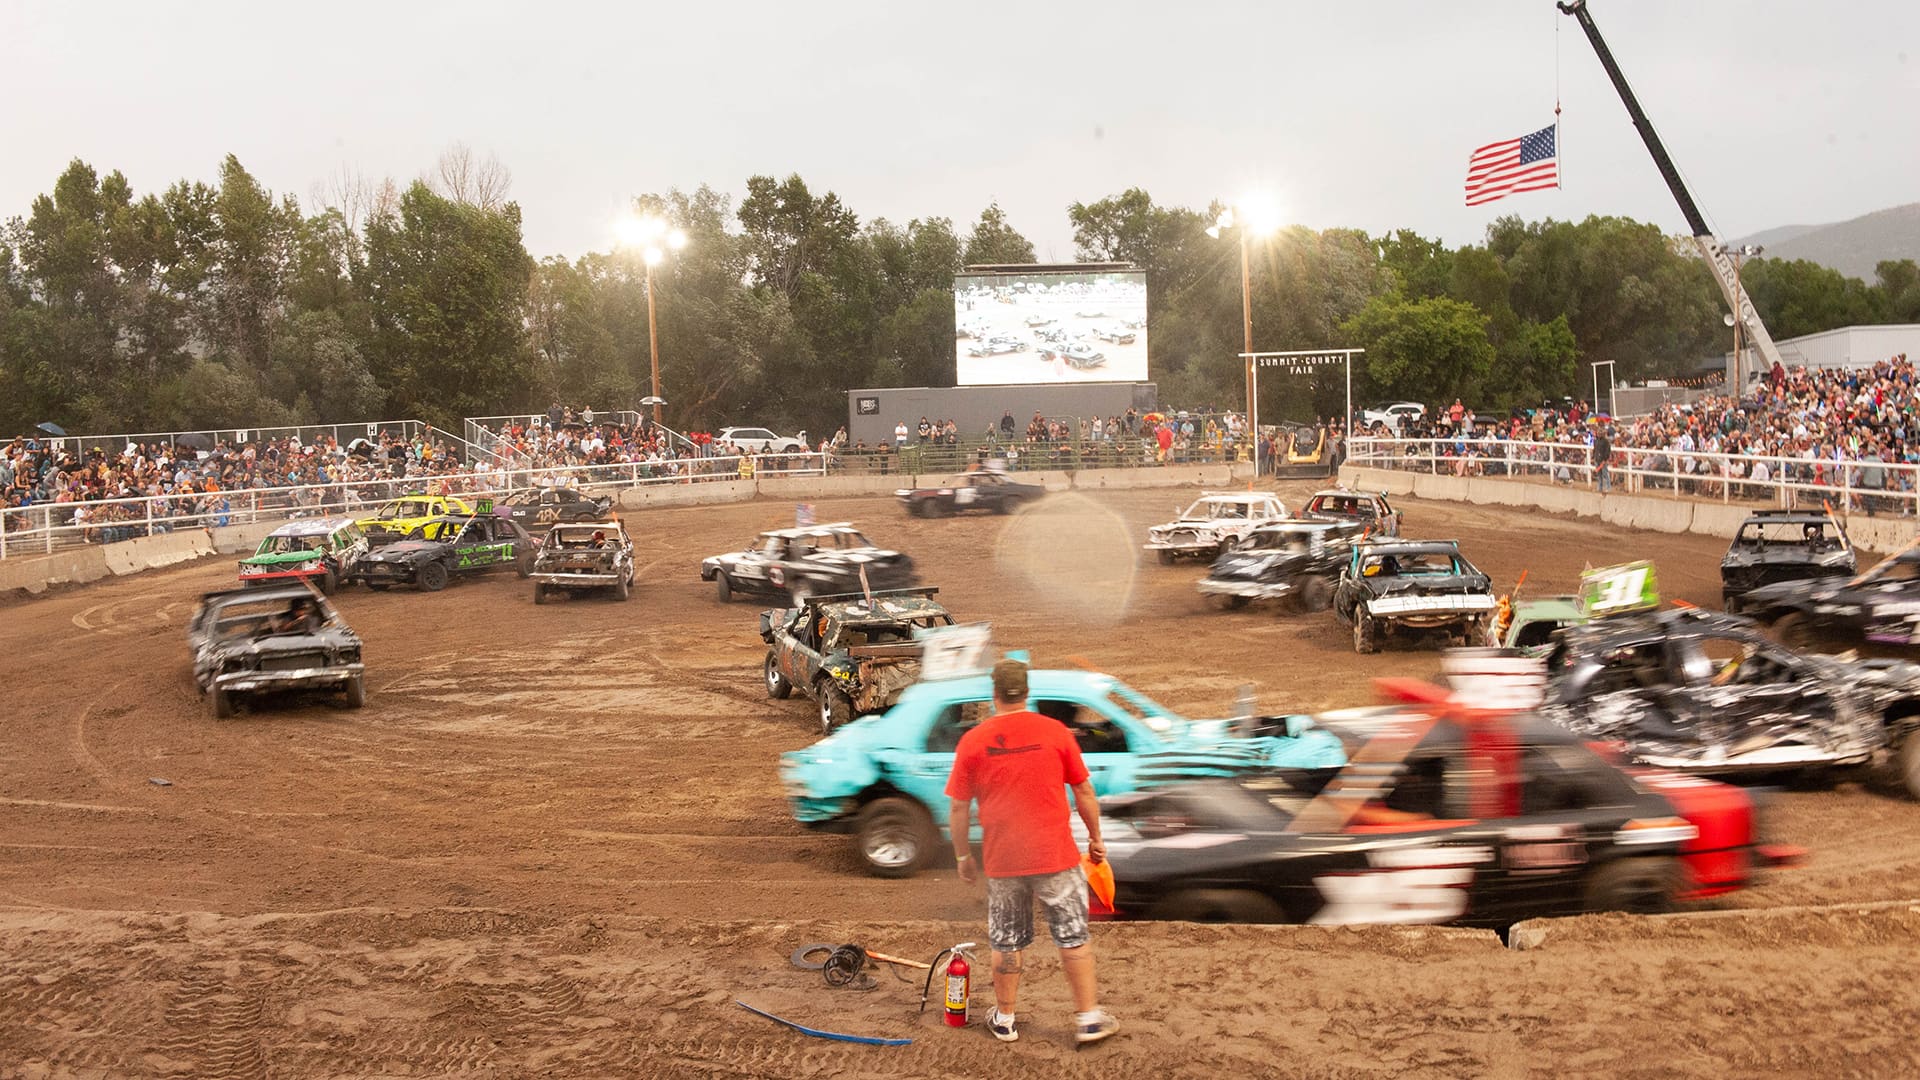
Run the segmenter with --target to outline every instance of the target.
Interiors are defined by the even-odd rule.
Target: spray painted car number
[[[1370,870],[1316,876],[1313,882],[1327,902],[1309,921],[1314,924],[1439,923],[1464,916],[1476,866],[1493,861],[1493,851],[1485,847],[1415,847],[1368,852]]]
[[[459,567],[466,568],[489,565],[510,560],[512,556],[512,544],[489,544],[463,549],[459,552]]]

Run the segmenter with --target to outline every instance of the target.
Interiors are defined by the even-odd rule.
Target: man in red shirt
[[[1033,940],[1033,902],[1044,907],[1076,1008],[1075,1042],[1082,1045],[1103,1040],[1118,1032],[1118,1023],[1098,1008],[1094,960],[1088,941],[1088,886],[1069,824],[1066,789],[1072,788],[1075,806],[1089,834],[1088,856],[1096,865],[1106,858],[1096,797],[1073,734],[1059,721],[1027,710],[1027,665],[1010,659],[997,665],[992,673],[994,715],[961,736],[946,791],[951,801],[949,824],[960,875],[969,884],[980,879],[969,845],[972,803],[978,799],[984,839],[983,858],[987,880],[989,941],[993,950],[995,1008],[987,1026],[1000,1041],[1016,1041],[1015,1008],[1023,951]]]

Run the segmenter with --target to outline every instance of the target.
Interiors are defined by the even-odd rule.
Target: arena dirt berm
[[[924,955],[983,932],[981,898],[946,869],[891,883],[860,874],[846,837],[805,833],[787,817],[773,763],[816,732],[807,703],[766,699],[752,605],[719,606],[697,576],[698,560],[793,519],[791,503],[766,502],[630,513],[640,569],[633,602],[535,605],[517,578],[463,581],[436,595],[349,590],[337,599],[366,644],[371,703],[358,713],[316,702],[215,723],[189,680],[181,625],[199,593],[230,584],[230,559],[132,576],[0,606],[7,704],[0,759],[0,1076],[657,1076],[1594,1075],[1918,1075],[1920,905],[1701,920],[1581,919],[1558,925],[1544,948],[1520,953],[1467,931],[1115,925],[1097,931],[1105,1002],[1127,1025],[1112,1045],[1073,1054],[1058,963],[1039,949],[1022,1000],[1023,1041],[1008,1047],[914,1014],[919,990],[884,973],[875,992],[828,991],[786,957],[806,941],[857,941],[894,954]],[[1359,657],[1331,617],[1212,610],[1192,588],[1203,567],[1149,565],[1137,546],[1192,490],[1053,494],[1017,517],[915,521],[884,497],[820,502],[816,514],[862,523],[879,542],[910,552],[956,613],[993,621],[1001,645],[1031,648],[1041,664],[1083,657],[1189,715],[1221,715],[1245,681],[1268,709],[1315,710],[1368,702],[1371,676],[1433,674],[1439,655],[1400,649]],[[1850,785],[1771,798],[1772,838],[1813,849],[1813,862],[1730,900],[1729,908],[1773,908],[1906,899],[1920,892],[1920,804]],[[1723,540],[1630,531],[1502,509],[1408,502],[1408,535],[1451,537],[1505,589],[1525,569],[1530,590],[1569,590],[1582,565],[1652,557],[1667,596],[1712,602]],[[735,998],[825,1029],[914,1038],[907,1048],[859,1047],[808,1039],[738,1010]]]

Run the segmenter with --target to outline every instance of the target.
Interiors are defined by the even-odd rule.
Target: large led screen
[[[1147,303],[1145,272],[1122,272],[958,275],[955,280],[956,373],[958,385],[1093,382],[1145,382],[1148,378]]]

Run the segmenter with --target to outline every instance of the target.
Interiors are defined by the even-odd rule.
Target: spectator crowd
[[[1480,420],[1457,402],[1403,426],[1405,438],[1441,440],[1435,447],[1459,474],[1497,475],[1512,471],[1545,472],[1562,483],[1586,479],[1590,465],[1605,464],[1616,470],[1630,461],[1646,485],[1708,496],[1766,497],[1780,480],[1811,489],[1832,487],[1858,489],[1854,506],[1874,512],[1891,501],[1886,496],[1913,494],[1915,469],[1892,467],[1920,465],[1920,398],[1913,365],[1904,354],[1861,368],[1773,367],[1742,396],[1711,394],[1682,403],[1664,403],[1648,414],[1624,420],[1593,416],[1584,401],[1517,411],[1495,421]],[[1411,443],[1401,449],[1408,458],[1425,454]]]

